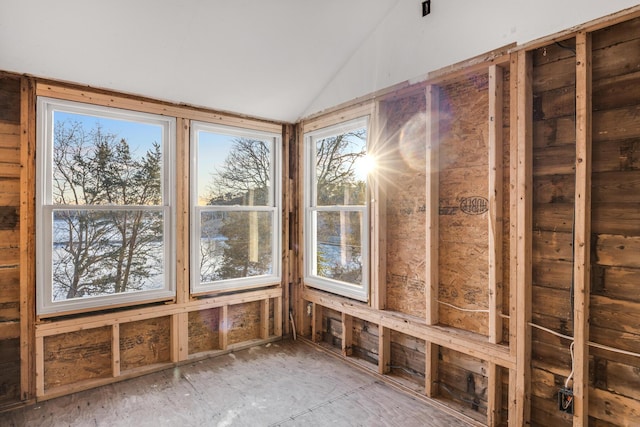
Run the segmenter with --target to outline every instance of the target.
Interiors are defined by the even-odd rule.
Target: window
[[[371,160],[367,155],[367,138],[368,118],[362,118],[305,134],[305,283],[314,287],[366,302],[369,293],[368,278],[368,248],[367,175]]]
[[[191,128],[191,144],[192,172],[191,185],[192,215],[191,288],[193,293],[258,287],[280,282],[280,168],[280,153],[281,137],[275,134],[197,122],[193,122]]]
[[[38,115],[37,214],[37,313],[41,315],[98,308],[172,298],[175,294],[173,267],[173,180],[171,163],[175,131],[175,119],[149,114],[39,97],[37,108]]]

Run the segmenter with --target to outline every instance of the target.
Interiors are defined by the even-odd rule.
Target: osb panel
[[[148,365],[170,361],[170,318],[168,317],[155,318],[141,321],[126,323],[120,325],[120,365],[122,371]]]
[[[19,339],[0,340],[0,403],[8,403],[20,400],[20,344]]]
[[[228,345],[260,338],[260,328],[261,324],[260,313],[261,300],[253,302],[228,306]]]
[[[208,310],[193,311],[188,314],[188,352],[190,355],[206,351],[220,349],[219,342],[220,308],[206,309]]]
[[[425,222],[426,218],[425,183],[425,138],[426,134],[425,119],[425,93],[421,92],[393,101],[384,102],[381,109],[384,146],[382,168],[385,177],[384,182],[387,200],[387,309],[421,317],[426,316],[424,253],[425,255]]]
[[[67,333],[44,338],[44,380],[45,390],[64,385],[71,384],[84,380],[110,377],[112,373],[111,361],[112,357],[111,340],[111,326]]]
[[[481,310],[488,309],[488,216],[487,212],[488,182],[488,109],[489,103],[487,74],[478,74],[442,87],[440,103],[439,202],[439,300],[463,309]],[[487,314],[466,312],[441,303],[439,310],[440,323],[483,334],[487,334],[488,320]]]

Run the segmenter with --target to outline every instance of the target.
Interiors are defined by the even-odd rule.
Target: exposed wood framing
[[[269,132],[280,134],[282,130],[282,124],[269,121],[245,117],[232,114],[221,113],[171,104],[164,104],[154,100],[150,100],[139,97],[116,95],[112,93],[104,93],[94,89],[81,88],[74,85],[67,85],[39,80],[36,86],[36,95],[118,108],[128,109],[136,111],[175,117],[181,117],[201,121]]]
[[[439,87],[432,85],[428,85],[425,90],[426,98],[426,162],[427,170],[425,174],[426,180],[426,241],[425,272],[426,321],[427,325],[434,325],[438,323],[439,315],[439,257],[438,253],[439,243],[439,175],[440,171],[439,162]],[[437,393],[438,371],[438,356],[439,350],[436,344],[428,340],[425,344],[425,393],[430,397],[434,397]]]
[[[279,319],[286,319],[284,323],[279,322],[285,335],[290,335],[290,323],[288,319],[289,308],[291,303],[291,286],[295,281],[295,255],[294,246],[292,239],[295,235],[293,228],[295,191],[293,187],[295,178],[290,159],[295,158],[295,153],[289,150],[294,147],[292,143],[295,137],[295,128],[291,125],[284,125],[282,135],[282,215],[282,252],[282,286],[283,294],[279,312]]]
[[[372,263],[370,267],[371,301],[372,307],[382,310],[386,308],[386,258],[387,254],[386,213],[386,182],[383,168],[378,168],[369,176],[370,224],[370,246]],[[381,133],[379,104],[375,104],[375,109],[371,121],[368,152],[373,158],[378,163],[384,156],[384,143]]]
[[[221,311],[219,323],[219,345],[220,349],[225,350],[228,348],[228,335],[229,327],[228,312],[229,312],[227,303],[221,307]]]
[[[353,342],[353,317],[345,313],[342,313],[342,355],[346,357],[351,356],[353,353],[352,340]]]
[[[183,303],[189,300],[190,277],[189,272],[190,259],[189,254],[189,248],[190,234],[189,225],[190,213],[189,192],[190,149],[189,144],[190,139],[189,120],[178,118],[176,125],[177,130],[176,149],[176,183],[176,246],[176,303]]]
[[[515,360],[517,356],[517,338],[518,300],[517,296],[519,292],[517,279],[518,233],[517,209],[518,205],[518,137],[517,114],[519,102],[518,97],[517,75],[519,54],[511,54],[510,73],[511,77],[510,82],[510,145],[509,172],[510,204],[509,208],[510,214],[510,238],[509,242],[510,254],[509,276],[510,280],[509,313],[509,342],[510,356]],[[509,427],[518,427],[515,415],[519,409],[518,400],[516,395],[517,372],[513,368],[509,372],[509,399],[508,403]]]
[[[270,303],[270,299],[265,299],[260,302],[260,335],[261,339],[267,339],[269,336],[269,324],[270,316],[269,318]],[[273,307],[276,308],[278,307]]]
[[[312,306],[312,341],[317,343],[322,341],[323,335],[322,321],[323,317],[323,309],[321,305],[314,303]]]
[[[408,335],[417,338],[437,344],[476,358],[489,361],[506,368],[515,368],[515,360],[510,357],[509,349],[505,346],[492,344],[488,342],[485,336],[457,329],[435,325],[426,325],[421,319],[395,312],[383,312],[373,309],[366,304],[307,288],[302,296],[306,301],[310,301],[317,305],[329,308],[342,313],[346,313],[352,316]]]
[[[113,324],[111,334],[112,366],[112,377],[119,377],[121,373],[120,356],[120,324]]]
[[[391,369],[391,331],[390,329],[380,325],[378,331],[378,373],[382,374],[389,373]]]
[[[503,120],[503,68],[492,64],[489,68],[489,158],[488,225],[489,229],[488,236],[489,316],[489,342],[494,343],[501,343],[503,327],[502,316],[502,303],[503,299],[502,290],[503,267],[502,263],[503,227],[503,140],[502,136]],[[487,374],[488,378],[487,403],[487,422],[489,426],[496,426],[500,424],[501,404],[501,388],[502,384],[501,371],[495,364],[489,363]]]
[[[576,173],[575,206],[574,259],[574,378],[573,386],[574,400],[574,413],[573,426],[587,425],[589,419],[588,401],[589,367],[589,314],[590,290],[591,193],[592,136],[591,77],[592,73],[591,48],[591,34],[581,31],[576,36]]]
[[[532,126],[532,61],[528,52],[520,51],[518,55],[517,81],[518,91],[517,124],[518,132],[517,139],[518,143],[517,166],[517,231],[518,235],[517,248],[517,266],[516,277],[517,293],[515,326],[517,335],[516,342],[517,351],[516,364],[515,393],[516,406],[514,410],[513,419],[514,425],[522,426],[529,423],[530,411],[531,361],[531,323],[532,253]]]
[[[439,308],[438,301],[439,259],[438,255],[439,241],[439,134],[439,90],[437,86],[428,85],[426,89],[426,139],[426,160],[427,170],[425,174],[426,180],[426,198],[427,202],[426,223],[427,228],[426,239],[426,254],[425,258],[426,278],[425,292],[427,312],[426,323],[433,326],[438,323],[438,314]]]
[[[35,201],[35,175],[35,148],[36,144],[35,133],[35,103],[34,84],[31,78],[23,77],[21,81],[20,116],[20,161],[21,165],[20,182],[20,323],[20,379],[21,399],[26,401],[34,396],[35,386],[34,374],[38,372],[35,365],[34,346],[35,298],[35,261]]]
[[[488,237],[489,241],[488,251],[489,293],[489,340],[493,343],[498,343],[502,341],[502,286],[503,268],[502,264],[503,226],[502,210],[503,206],[503,143],[502,134],[503,122],[502,118],[503,112],[503,71],[501,67],[492,64],[489,68],[489,185],[488,199],[489,203],[488,225],[489,229]]]

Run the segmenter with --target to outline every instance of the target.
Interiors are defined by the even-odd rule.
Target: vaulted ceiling
[[[426,19],[421,16],[421,0],[0,0],[0,70],[23,73],[169,101],[287,122],[293,122],[324,109],[403,81],[419,78],[429,72],[509,44],[526,42],[637,4],[637,0],[485,0],[432,0],[432,12]]]
[[[3,2],[0,6],[1,39],[0,69],[22,72],[199,106],[203,106],[284,121],[295,121],[399,0],[261,0],[136,0],[82,1],[72,0]],[[20,69],[10,69],[13,63],[22,65]]]

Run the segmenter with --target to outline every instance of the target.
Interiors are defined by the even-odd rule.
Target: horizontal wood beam
[[[349,299],[306,288],[302,296],[305,300],[372,323],[433,343],[479,359],[488,361],[509,369],[515,368],[515,360],[510,354],[509,348],[501,345],[491,344],[485,336],[453,328],[428,324],[422,319],[394,312],[376,310],[363,303],[359,303]]]
[[[191,301],[183,304],[165,305],[130,310],[114,313],[103,314],[86,318],[55,321],[36,325],[36,337],[48,336],[77,331],[131,322],[207,309],[252,302],[281,297],[282,289],[279,287],[268,289]]]

